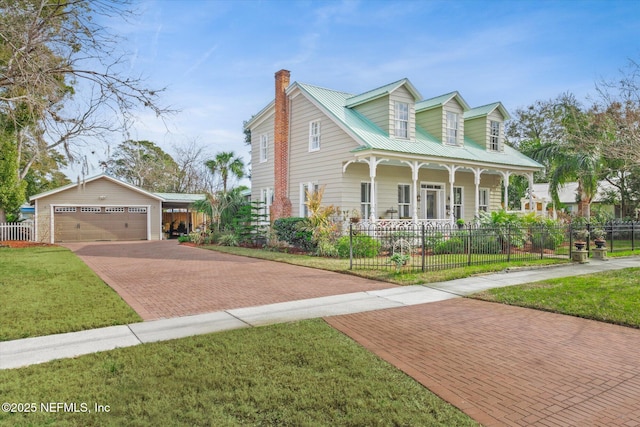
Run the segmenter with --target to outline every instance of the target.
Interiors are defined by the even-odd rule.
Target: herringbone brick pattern
[[[72,250],[146,320],[175,317],[223,310],[363,291],[389,288],[394,285],[337,273],[244,257],[180,245],[171,241],[72,243],[64,245]]]
[[[328,323],[353,338],[486,426],[640,426],[640,330],[550,313],[467,299],[453,299],[435,303],[327,318]]]

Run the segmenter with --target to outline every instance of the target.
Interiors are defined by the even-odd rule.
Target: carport
[[[205,195],[191,194],[152,193],[107,175],[103,174],[82,181],[32,196],[30,200],[34,204],[35,216],[36,240],[49,243],[84,241],[110,241],[161,240],[169,235],[164,234],[163,214],[165,210],[174,214],[185,213],[185,233],[193,229],[194,217],[191,211],[191,206],[195,200],[203,199]]]

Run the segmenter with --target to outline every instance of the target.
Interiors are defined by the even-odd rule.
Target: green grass
[[[13,370],[0,371],[0,394],[5,402],[68,402],[87,403],[90,410],[97,404],[110,406],[110,413],[0,413],[0,426],[48,425],[65,426],[158,426],[162,425],[217,426],[273,425],[284,426],[458,426],[477,425],[474,421],[430,392],[412,379],[319,320],[308,321],[232,331],[122,349]]]
[[[140,317],[108,286],[99,278],[74,254],[66,248],[52,246],[16,249],[0,248],[0,321],[0,341],[83,330],[100,327],[141,321]]]
[[[560,264],[570,262],[566,259],[548,258],[526,261],[501,262],[441,270],[422,272],[412,272],[405,269],[397,273],[390,263],[388,269],[371,269],[359,268],[349,269],[349,259],[329,258],[305,255],[301,255],[241,247],[215,246],[204,246],[205,249],[214,250],[226,253],[281,262],[349,274],[376,280],[384,281],[401,285],[411,285],[437,282],[467,277],[473,275],[490,273],[504,270],[508,268],[515,268],[527,266]]]
[[[529,284],[492,289],[473,295],[474,298],[571,315],[606,322],[638,328],[640,324],[640,268],[630,268],[621,270],[542,281]]]

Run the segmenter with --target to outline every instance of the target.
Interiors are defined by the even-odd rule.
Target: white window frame
[[[404,139],[408,139],[409,135],[409,103],[400,102],[396,101],[394,111],[395,111],[394,118],[395,125],[394,128],[394,133],[395,137]]]
[[[411,217],[411,208],[412,204],[411,191],[411,184],[399,183],[398,186],[398,218],[407,217]]]
[[[318,151],[320,150],[321,138],[321,120],[314,120],[309,123],[309,152]]]
[[[371,214],[371,181],[364,181],[360,183],[360,207],[361,215],[363,219],[368,219]]]
[[[451,211],[456,219],[464,219],[464,187],[454,186],[453,189],[453,193],[451,196]],[[456,194],[459,190],[460,199],[456,201]]]
[[[264,134],[260,136],[260,162],[262,163],[267,161],[268,159],[268,135]]]
[[[451,145],[459,145],[458,139],[459,133],[459,114],[451,111],[446,111],[446,125],[445,140],[446,144]]]
[[[267,224],[270,220],[270,207],[273,202],[274,198],[274,192],[272,188],[262,188],[261,191],[261,198],[263,213],[264,217],[262,218]]]
[[[489,149],[493,151],[500,151],[500,122],[491,120],[490,122],[489,143]]]
[[[490,189],[488,188],[479,188],[478,197],[478,207],[479,211],[489,212],[490,200]]]
[[[310,214],[308,210],[308,206],[306,204],[307,201],[306,192],[309,189],[313,189],[314,194],[319,189],[319,185],[317,183],[309,182],[307,183],[301,183],[300,186],[300,217],[308,217]]]

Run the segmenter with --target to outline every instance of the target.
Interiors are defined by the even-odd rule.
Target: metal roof
[[[358,95],[352,96],[347,99],[345,105],[347,107],[353,107],[360,104],[388,95],[393,92],[401,86],[406,86],[410,93],[411,93],[415,100],[419,100],[422,96],[406,77],[400,80]]]
[[[164,202],[170,202],[193,203],[197,201],[206,199],[206,195],[204,194],[175,193],[163,193],[155,192],[153,194],[163,199]]]
[[[503,152],[488,151],[478,143],[466,137],[464,146],[453,146],[447,145],[420,127],[416,126],[416,140],[408,140],[392,138],[388,134],[359,112],[346,106],[352,95],[302,83],[294,83],[298,88],[323,108],[325,112],[350,132],[361,146],[352,151],[359,152],[366,150],[381,150],[398,153],[438,157],[444,160],[449,159],[488,163],[509,166],[516,166],[539,169],[543,166],[523,154],[505,144]],[[457,91],[437,98],[444,99],[450,99],[457,95]]]
[[[510,119],[510,116],[504,107],[501,102],[496,102],[484,106],[476,107],[464,112],[463,117],[465,119],[472,119],[477,117],[486,116],[492,113],[497,108],[503,116],[505,120]]]
[[[459,103],[461,104],[464,110],[469,110],[470,108],[466,101],[462,97],[457,91],[456,91],[425,100],[416,103],[415,108],[417,112],[423,111],[440,106],[450,101],[451,99],[456,98]]]

